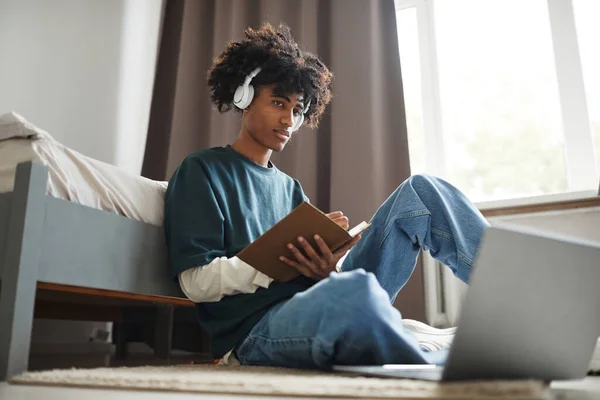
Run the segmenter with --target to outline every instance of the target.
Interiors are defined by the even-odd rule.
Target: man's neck
[[[268,167],[268,164],[273,150],[266,148],[250,138],[245,135],[239,135],[237,139],[231,145],[232,149],[243,155],[258,164],[264,167]]]

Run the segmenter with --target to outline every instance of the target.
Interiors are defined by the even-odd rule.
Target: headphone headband
[[[260,67],[259,67],[255,69],[246,77],[244,85],[245,84],[249,84],[252,79],[257,76],[261,69]]]
[[[303,114],[306,114],[307,113],[309,109],[311,104],[311,100],[309,99],[303,110]]]

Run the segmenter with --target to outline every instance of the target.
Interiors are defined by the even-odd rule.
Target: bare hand
[[[337,272],[336,265],[339,260],[361,239],[360,233],[344,246],[333,253],[323,239],[319,236],[315,234],[315,240],[320,251],[318,252],[313,248],[307,240],[302,237],[298,237],[299,246],[303,249],[306,256],[295,246],[290,242],[288,247],[296,259],[295,261],[282,256],[279,260],[297,269],[303,275],[318,281],[328,277],[331,272]]]
[[[345,215],[344,217],[343,212],[339,211],[337,211],[330,213],[326,214],[327,216],[335,222],[341,227],[348,231],[349,228],[349,220]]]

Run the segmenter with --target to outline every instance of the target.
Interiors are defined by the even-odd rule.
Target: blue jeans
[[[357,365],[404,364],[444,364],[448,350],[424,352],[413,335],[403,329],[401,313],[391,305],[397,294],[406,283],[414,270],[420,248],[428,250],[433,257],[449,267],[458,278],[468,283],[477,249],[484,231],[488,225],[483,216],[459,190],[444,180],[426,175],[414,175],[401,184],[376,212],[371,221],[371,227],[363,233],[363,237],[348,254],[342,266],[342,273],[333,273],[307,290],[273,307],[235,348],[235,353],[242,364],[328,369],[334,364]]]

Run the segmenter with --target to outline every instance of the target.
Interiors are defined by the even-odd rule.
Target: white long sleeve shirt
[[[216,302],[220,300],[225,296],[246,293],[254,293],[259,287],[268,288],[273,279],[260,272],[234,255],[232,258],[222,257],[215,258],[212,262],[206,265],[186,270],[179,274],[179,283],[184,294],[192,301],[196,303],[211,302]]]

